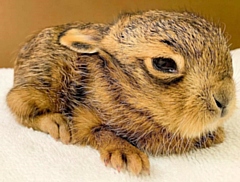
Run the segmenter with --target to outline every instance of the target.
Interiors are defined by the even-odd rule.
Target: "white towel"
[[[15,121],[6,104],[5,98],[7,93],[12,86],[13,82],[13,69],[0,69],[0,163],[0,182],[28,182],[32,181],[37,182],[93,182],[109,181],[118,182],[130,181],[133,182],[211,182],[240,182],[240,109],[237,109],[234,114],[225,125],[226,135],[226,139],[223,143],[207,149],[198,150],[184,155],[176,156],[177,155],[168,156],[150,157],[151,168],[150,171],[150,176],[134,176],[127,172],[118,172],[112,168],[106,167],[101,160],[97,151],[89,147],[85,147],[69,145],[65,145],[60,142],[57,142],[47,134],[29,129],[20,125]],[[234,75],[237,85],[237,95],[239,101],[240,93],[240,49],[231,52],[233,57]],[[237,104],[239,108],[240,103],[238,100]]]

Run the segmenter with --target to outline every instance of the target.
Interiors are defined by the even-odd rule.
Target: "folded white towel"
[[[89,147],[85,147],[69,145],[65,145],[60,142],[56,142],[53,138],[46,134],[23,127],[16,123],[7,106],[5,100],[6,94],[12,86],[13,80],[13,69],[0,69],[0,162],[0,182],[28,182],[32,181],[37,182],[49,182],[53,181],[76,182],[108,181],[121,182],[125,181],[140,182],[181,182],[240,182],[240,176],[240,109],[237,109],[231,119],[227,122],[225,127],[226,131],[226,139],[224,143],[207,149],[203,149],[179,156],[150,157],[151,169],[151,176],[134,176],[126,172],[118,173],[115,169],[107,168],[101,161],[97,151]],[[240,96],[240,49],[231,52],[233,57],[234,75],[237,85],[237,95],[239,100]],[[238,108],[240,105],[240,101],[237,102]]]

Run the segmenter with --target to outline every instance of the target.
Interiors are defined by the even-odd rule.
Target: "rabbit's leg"
[[[106,165],[110,164],[111,166],[119,171],[125,168],[134,174],[147,173],[149,173],[150,163],[149,165],[149,160],[147,155],[125,140],[119,137],[118,137],[113,133],[109,131],[106,131],[102,130],[104,131],[99,131],[94,133],[95,139],[97,143],[97,149],[99,150],[101,159],[105,162],[105,166]]]
[[[103,129],[103,130],[96,131],[92,131],[92,132],[87,134],[88,138],[86,136],[83,138],[78,138],[79,143],[81,144],[83,142],[80,140],[87,140],[87,144],[98,150],[100,154],[100,157],[107,167],[109,165],[120,172],[122,170],[126,169],[132,173],[137,175],[140,174],[149,174],[150,172],[149,168],[150,168],[149,160],[147,155],[131,144],[127,141],[115,135],[113,132],[109,131]]]
[[[135,174],[146,173],[148,174],[150,166],[148,156],[140,150],[131,144],[126,140],[118,136],[113,132],[108,130],[108,126],[104,125],[99,117],[95,113],[88,109],[84,108],[78,108],[75,112],[75,117],[73,117],[73,125],[72,136],[73,142],[78,144],[85,145],[89,145],[96,149],[100,152],[101,159],[104,161],[105,165],[110,165],[119,171],[125,168]]]
[[[31,87],[25,88],[19,88],[15,87],[8,93],[7,98],[7,102],[9,107],[16,117],[17,121],[23,125],[43,132],[48,133],[55,139],[60,139],[64,143],[70,143],[70,133],[68,123],[66,118],[60,113],[58,113],[53,109],[54,107],[50,100],[48,95],[35,89]]]
[[[69,126],[68,126],[66,118],[61,114],[59,113],[51,113],[47,114],[41,115],[37,117],[36,116],[33,122],[34,123],[32,127],[34,129],[42,131],[51,135],[54,139],[58,140],[59,139],[64,143],[66,144],[70,142],[70,133]]]

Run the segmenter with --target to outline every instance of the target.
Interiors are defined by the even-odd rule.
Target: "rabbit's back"
[[[83,86],[81,85],[81,81],[84,74],[84,60],[80,59],[78,54],[60,45],[58,42],[59,37],[63,31],[77,24],[67,24],[64,25],[48,28],[45,29],[35,35],[27,42],[23,46],[20,50],[15,62],[14,83],[14,87],[33,87],[40,91],[49,97],[55,107],[53,110],[56,110],[58,112],[68,113],[74,105],[78,104],[82,97],[83,93]]]

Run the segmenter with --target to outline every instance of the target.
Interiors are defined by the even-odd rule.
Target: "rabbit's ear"
[[[102,35],[99,33],[101,32],[96,29],[81,29],[73,28],[68,30],[61,35],[60,34],[59,40],[60,44],[61,44],[69,48],[70,49],[80,53],[86,53],[90,54],[98,52],[99,49],[98,44],[99,46],[99,42],[102,38]]]

